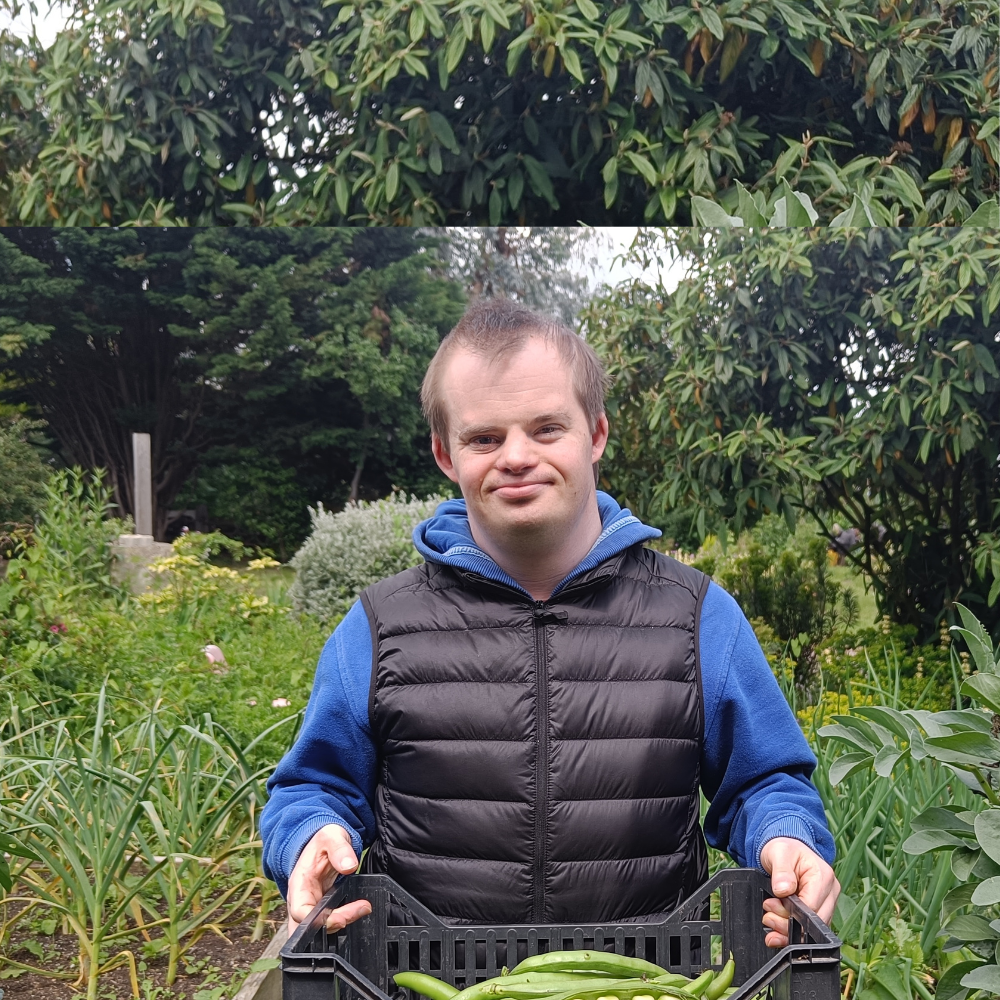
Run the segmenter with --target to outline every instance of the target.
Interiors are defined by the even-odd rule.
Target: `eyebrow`
[[[571,423],[571,418],[569,412],[557,411],[533,418],[532,423],[536,425],[542,425],[553,422]],[[459,432],[459,437],[465,439],[496,432],[497,428],[496,424],[490,425],[475,425],[463,428]]]

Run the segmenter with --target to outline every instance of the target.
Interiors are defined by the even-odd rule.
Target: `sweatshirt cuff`
[[[804,819],[796,815],[785,815],[764,826],[758,833],[755,839],[753,854],[753,865],[758,869],[762,868],[760,859],[762,851],[767,842],[775,838],[784,837],[798,840],[807,845],[810,849],[819,854],[816,842],[809,825]]]
[[[355,854],[360,858],[363,845],[360,837],[344,820],[334,813],[312,815],[304,821],[287,837],[277,860],[275,880],[284,898],[287,894],[287,881],[304,848],[315,834],[325,825],[338,825],[348,833]]]

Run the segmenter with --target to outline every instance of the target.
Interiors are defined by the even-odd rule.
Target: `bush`
[[[41,427],[41,423],[17,417],[12,420],[0,423],[0,535],[17,525],[32,520],[45,500],[45,485],[51,472],[29,439],[29,435]],[[9,558],[7,551],[0,549],[0,558]]]
[[[350,504],[338,513],[326,511],[321,504],[316,510],[310,509],[313,527],[311,535],[289,563],[298,573],[288,595],[296,608],[327,621],[346,612],[366,587],[378,580],[417,565],[422,561],[411,540],[412,529],[421,521],[431,516],[444,497],[434,494],[425,500],[394,494],[388,498],[369,503]]]
[[[766,220],[782,199],[790,225],[810,225],[788,185],[812,199],[824,225],[845,211],[857,226],[963,223],[977,205],[995,199],[997,178],[995,1],[890,5],[876,0],[830,6],[819,0],[721,3],[591,0],[552,4],[434,0],[410,5],[384,0],[297,5],[237,1],[166,6],[150,0],[104,5],[74,0],[70,27],[47,50],[8,35],[0,65],[0,116],[6,117],[6,170],[0,178],[0,224],[168,223],[375,224],[626,224],[692,221],[695,198],[709,198],[758,226],[738,195],[737,178],[756,191]],[[258,125],[263,115],[272,119],[270,136]],[[97,143],[94,120],[107,124]]]
[[[202,468],[194,479],[187,484],[175,502],[178,507],[195,507],[202,502],[206,505],[211,524],[252,544],[265,546],[273,550],[281,560],[304,539],[308,526],[306,511],[309,498],[293,470],[284,467],[274,458],[259,455],[251,450],[246,450],[238,461]]]
[[[770,514],[733,544],[723,547],[718,539],[708,538],[695,557],[694,566],[709,574],[736,599],[748,618],[766,623],[781,641],[797,640],[800,645],[829,636],[838,628],[850,630],[857,622],[857,603],[853,593],[843,588],[829,577],[826,542],[804,523],[793,535],[783,518]]]

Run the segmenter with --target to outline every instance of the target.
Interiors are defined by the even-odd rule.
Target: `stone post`
[[[135,533],[130,535],[121,535],[112,547],[114,556],[112,576],[116,583],[126,584],[133,593],[140,593],[148,589],[152,582],[148,567],[153,560],[170,555],[173,549],[169,543],[155,541],[153,534],[151,446],[149,433],[133,433],[134,483],[134,511]]]
[[[150,435],[146,433],[132,433],[134,469],[134,518],[136,535],[153,535],[152,501],[152,476]]]

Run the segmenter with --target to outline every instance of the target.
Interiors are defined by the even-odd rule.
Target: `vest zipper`
[[[537,744],[536,763],[535,834],[535,845],[533,871],[533,923],[544,923],[548,787],[548,699],[546,639],[545,625],[548,614],[544,601],[536,601],[533,608],[535,670],[536,680],[536,740]]]

